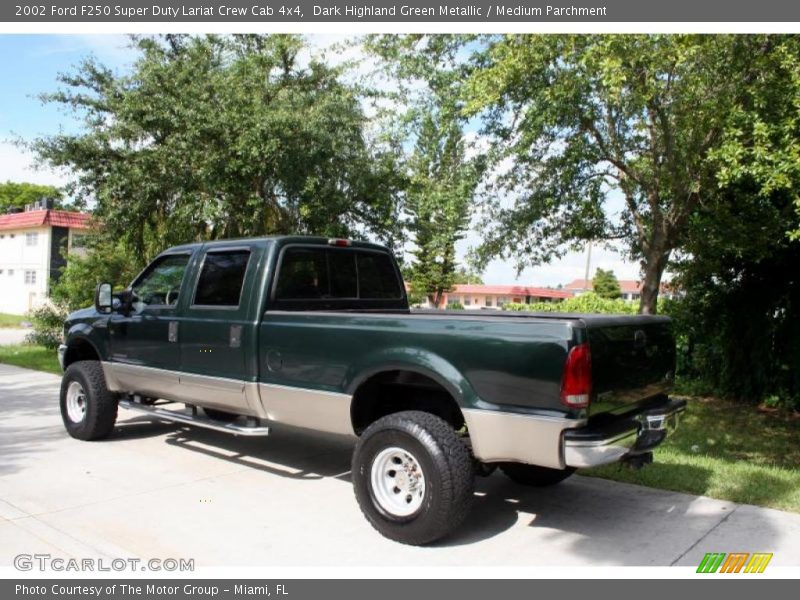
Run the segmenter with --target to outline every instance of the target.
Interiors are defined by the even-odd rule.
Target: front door
[[[109,321],[112,360],[114,372],[123,387],[144,394],[168,398],[177,386],[178,379],[177,372],[180,367],[180,325],[177,319],[178,306],[186,284],[185,275],[191,256],[190,252],[161,255],[134,282],[131,287],[133,296],[132,309],[128,315],[114,313]]]

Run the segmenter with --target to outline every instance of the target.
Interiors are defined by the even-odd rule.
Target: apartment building
[[[23,314],[42,303],[48,296],[51,284],[58,278],[60,271],[66,263],[62,249],[81,252],[82,239],[89,227],[90,215],[53,209],[50,201],[40,201],[21,210],[0,216],[0,313]]]

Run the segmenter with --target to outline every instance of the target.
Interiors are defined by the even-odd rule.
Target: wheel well
[[[457,430],[461,429],[465,423],[463,415],[458,404],[451,393],[443,386],[430,377],[412,371],[400,370],[393,370],[377,373],[361,384],[354,395],[351,407],[351,418],[354,431],[359,435],[373,422],[387,415],[407,410],[419,410],[437,415],[449,423]]]
[[[87,360],[94,360],[99,361],[100,357],[92,344],[86,340],[78,338],[69,342],[64,357],[64,370],[71,364],[75,362]]]

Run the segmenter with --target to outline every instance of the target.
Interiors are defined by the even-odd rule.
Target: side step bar
[[[257,425],[243,425],[216,421],[207,417],[199,416],[194,409],[192,414],[163,409],[153,405],[147,405],[127,399],[120,399],[119,406],[126,409],[142,412],[150,415],[156,418],[193,426],[201,427],[236,435],[249,436],[266,436],[271,432],[269,427]]]

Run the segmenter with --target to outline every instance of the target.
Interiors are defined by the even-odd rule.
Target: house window
[[[450,305],[456,304],[460,304],[461,302],[461,297],[459,296],[448,296],[447,304]]]
[[[26,238],[26,246],[38,246],[38,232],[31,232],[25,234]]]
[[[87,235],[83,234],[76,234],[72,233],[71,247],[74,249],[86,248]]]
[[[497,306],[498,308],[502,308],[507,302],[507,298],[503,296],[499,296],[497,299]]]
[[[464,300],[464,306],[470,306],[471,304],[471,298],[469,297],[465,297]]]
[[[28,285],[35,285],[36,283],[36,271],[29,270],[25,270],[25,284]]]
[[[486,306],[488,307],[492,307],[493,303],[493,300],[491,296],[487,296],[486,299]]]

